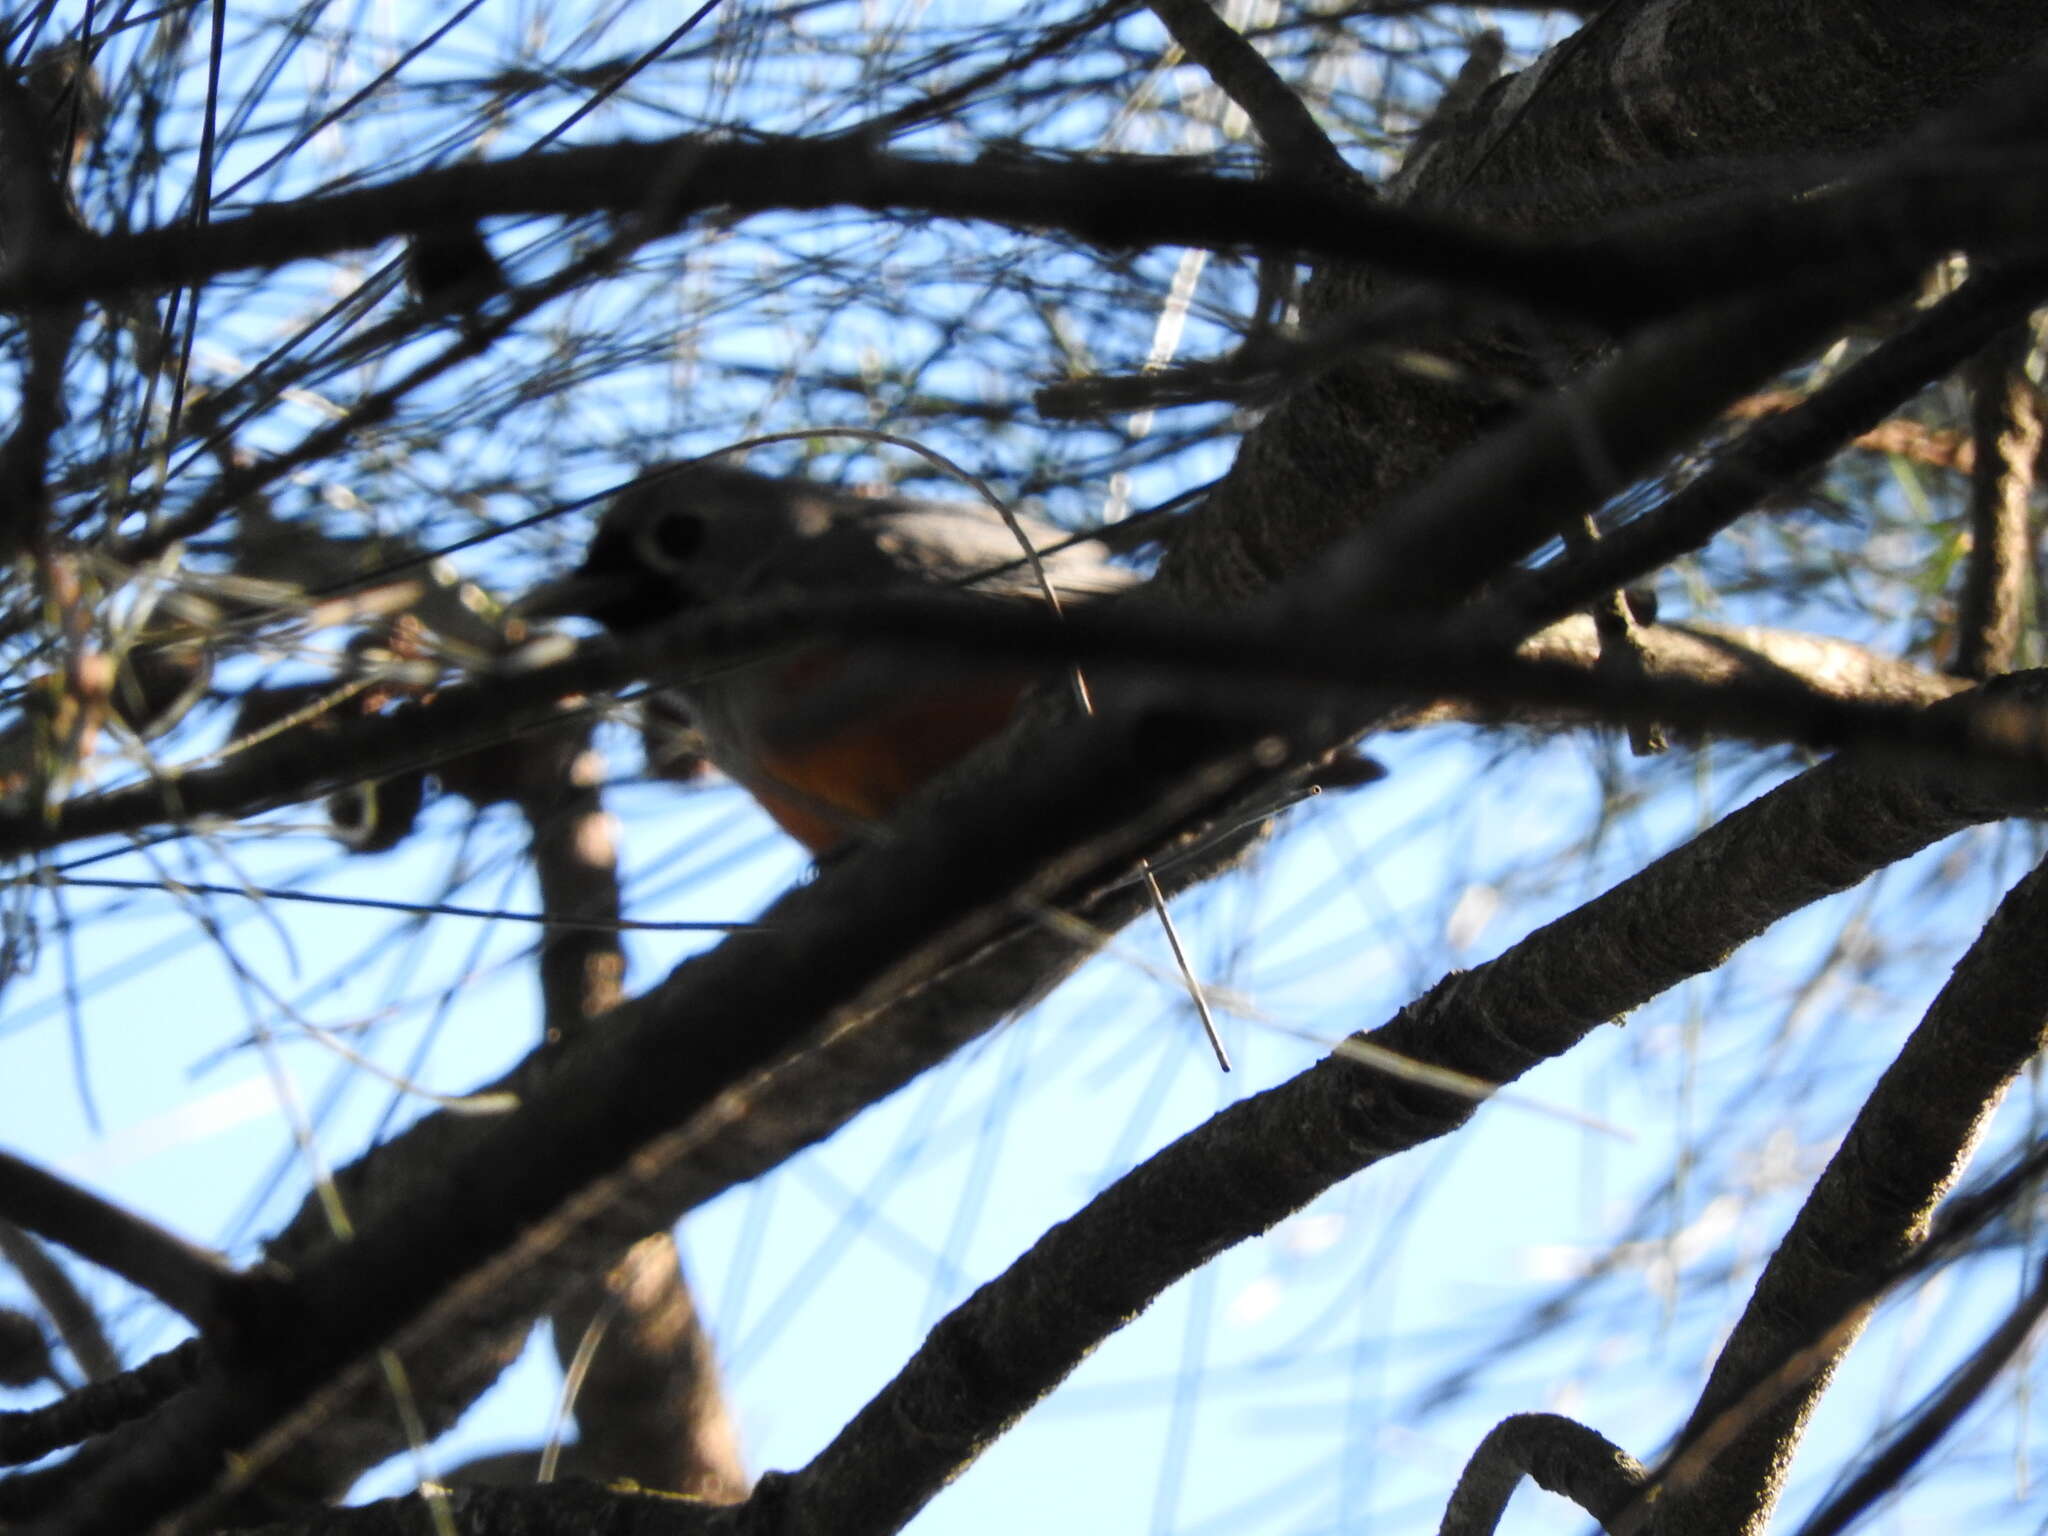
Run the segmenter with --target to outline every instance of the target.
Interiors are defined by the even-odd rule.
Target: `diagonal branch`
[[[2048,1310],[2048,1267],[2043,1267],[2023,1297],[1950,1380],[1852,1480],[1803,1523],[1796,1536],[1839,1536],[1887,1491],[1896,1485],[1981,1397],[1994,1379],[2028,1343]]]
[[[360,1218],[352,1240],[312,1256],[280,1292],[276,1327],[224,1358],[216,1375],[181,1404],[176,1425],[152,1426],[66,1499],[49,1535],[128,1530],[185,1506],[227,1472],[229,1490],[264,1469],[283,1446],[325,1415],[329,1396],[353,1385],[345,1369],[388,1340],[400,1348],[436,1326],[435,1305],[470,1305],[524,1276],[588,1215],[616,1204],[611,1175],[657,1167],[697,1139],[690,1125],[726,1093],[850,1011],[853,1017],[976,951],[1004,926],[1011,897],[1053,902],[1100,883],[1169,827],[1212,811],[1258,771],[1258,756],[1197,741],[1143,717],[1095,720],[1037,744],[1051,768],[1041,798],[1018,798],[1014,781],[981,790],[785,898],[780,919],[716,950],[611,1018],[605,1048],[561,1053],[529,1089],[525,1103],[393,1206]],[[1045,828],[1064,829],[1069,851],[1047,863]],[[1161,797],[1156,788],[1163,767],[1181,787]]]
[[[1720,961],[1728,949],[1777,918],[1967,824],[2033,808],[2039,795],[2026,784],[1999,787],[1950,773],[1838,763],[1797,780],[1546,935],[1539,935],[1447,993],[1447,1038],[1455,1043],[1470,1004],[1515,1012],[1531,997],[1552,997],[1572,1018],[1547,1024],[1544,1039],[1561,1050],[1587,1028]],[[564,1287],[627,1243],[815,1140],[987,1027],[1072,965],[1083,949],[1065,935],[1025,928],[960,967],[879,1006],[861,1029],[843,1032],[764,1077],[713,1134],[687,1139],[662,1156],[644,1155],[615,1205],[581,1214],[542,1263],[530,1256],[491,1285],[464,1288],[460,1328],[436,1333],[429,1360],[415,1351],[407,1357],[430,1423],[447,1422],[496,1372],[471,1353],[477,1342],[548,1307]],[[422,1180],[477,1161],[499,1135],[555,1148],[565,1140],[560,1128],[523,1116],[504,1128],[474,1119],[432,1115],[339,1177],[351,1210],[370,1223],[415,1205]],[[728,987],[700,960],[625,1011],[644,1028],[677,1030],[685,1042],[706,1026],[693,996],[732,1006]],[[1291,1147],[1298,1137],[1279,1123],[1296,1114],[1316,1123],[1337,1110],[1301,1107],[1301,1096],[1348,1095],[1358,1074],[1338,1063],[1295,1086],[1258,1135],[1218,1122],[1222,1165],[1254,1160],[1261,1135]],[[611,1027],[590,1047],[538,1056],[500,1085],[529,1104],[561,1091],[564,1072],[584,1057],[634,1049]],[[316,1485],[346,1477],[394,1447],[382,1438],[342,1440],[317,1453]],[[801,916],[835,886],[824,880],[765,916],[795,943],[819,941]],[[286,1234],[272,1252],[296,1268],[321,1246],[325,1227],[310,1219]],[[1127,922],[1137,906],[1129,900],[1083,912],[1103,932]],[[1300,1200],[1357,1165],[1342,1156],[1295,1191]],[[1011,778],[994,786],[1006,808],[1046,792]],[[1443,1116],[1416,1129],[1417,1138],[1452,1128],[1468,1106],[1437,1104]],[[1567,979],[1587,955],[1621,965],[1580,982]],[[1935,719],[1976,718],[1975,700],[1933,710]],[[2001,691],[2018,705],[2040,693],[2016,678]],[[1286,1213],[1284,1200],[1250,1218],[1249,1231]],[[1786,871],[1818,860],[1820,876],[1788,882]],[[1512,1072],[1481,1063],[1479,1074],[1498,1081]],[[922,876],[903,876],[899,890],[924,890]],[[781,1005],[763,1004],[759,1019],[785,1018]],[[1426,1057],[1435,1036],[1406,1044]],[[622,1067],[633,1082],[662,1074]],[[1130,765],[1101,783],[1126,783]],[[1694,910],[1711,903],[1715,922]]]
[[[13,1268],[56,1329],[67,1351],[89,1382],[116,1376],[122,1366],[94,1308],[72,1279],[35,1238],[8,1221],[0,1220],[0,1254]]]
[[[1105,1339],[1187,1272],[1292,1213],[1343,1177],[1457,1129],[1475,1110],[1472,1101],[1359,1068],[1340,1053],[1286,1084],[1235,1104],[1121,1178],[946,1317],[904,1369],[808,1467],[771,1487],[781,1532],[893,1532]],[[1772,923],[1971,823],[2021,808],[1964,796],[1949,776],[1894,772],[1837,760],[1763,797],[1617,887],[1470,972],[1454,974],[1362,1040],[1372,1048],[1502,1085],[1684,979],[1712,969]]]
[[[1776,488],[1822,465],[1842,444],[1877,425],[1898,404],[1953,370],[2022,318],[2048,293],[2048,263],[2032,262],[1998,266],[1980,273],[1791,409],[1758,421],[1716,454],[1709,467],[1649,512],[1608,532],[1607,537],[1564,560],[1501,588],[1478,632],[1516,635],[1565,615],[1601,591],[1626,584],[1698,548]]]
[[[1933,1209],[1961,1172],[2006,1088],[2048,1040],[2048,968],[2040,964],[2040,935],[2048,925],[2048,864],[2014,886],[1866,1102],[1760,1279],[1681,1437],[1681,1449],[1659,1481],[1656,1527],[1661,1536],[1758,1532],[1768,1521],[1807,1416],[1869,1315],[1872,1289],[1926,1236]],[[1780,1380],[1781,1365],[1818,1340],[1827,1341],[1793,1380]]]
[[[231,1265],[222,1255],[191,1243],[145,1219],[17,1157],[0,1152],[0,1219],[64,1246],[81,1257],[125,1279],[217,1337],[241,1322],[255,1278]]]
[[[1459,132],[1434,145],[1404,201],[1484,217],[1496,228],[1564,233],[1623,217],[1671,231],[1689,248],[1680,265],[1713,252],[1740,265],[1762,256],[1781,278],[1819,256],[1817,245],[1784,225],[1738,219],[1748,256],[1722,245],[1710,212],[1751,176],[1783,174],[1817,147],[1866,153],[1897,142],[1918,119],[1952,105],[2048,40],[2048,13],[2021,6],[1928,7],[1890,3],[1857,6],[1873,47],[1780,53],[1787,26],[1811,26],[1819,37],[1841,23],[1835,0],[1719,0],[1711,27],[1670,28],[1667,6],[1606,6],[1595,23],[1478,102]],[[1500,388],[1555,379],[1557,353],[1583,360],[1597,339],[1529,324],[1489,326],[1452,354],[1465,382],[1368,358],[1353,360],[1291,393],[1250,430],[1230,475],[1178,531],[1171,563],[1189,571],[1191,591],[1228,601],[1265,589],[1309,551],[1376,522],[1390,499],[1420,484],[1500,412]],[[1364,273],[1337,264],[1318,272],[1304,299],[1309,324],[1367,310],[1389,276],[1412,275],[1387,263]],[[1921,201],[1866,244],[1873,251],[1942,212]],[[1958,160],[1954,140],[1891,152]],[[1808,217],[1835,194],[1795,200]],[[1713,280],[1692,290],[1698,299],[1729,290]],[[1863,197],[1835,182],[1848,203]],[[1593,590],[1625,584],[1606,577]]]
[[[1209,0],[1150,0],[1150,8],[1186,55],[1208,72],[1222,92],[1248,116],[1274,166],[1367,196],[1367,184],[1343,158],[1296,92],[1278,75],[1260,51],[1219,15]]]

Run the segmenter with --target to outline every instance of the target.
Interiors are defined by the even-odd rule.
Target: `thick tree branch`
[[[2040,936],[2048,922],[2048,865],[2017,884],[1963,959],[1865,1105],[1767,1266],[1682,1435],[1680,1452],[1660,1477],[1654,1527],[1663,1536],[1759,1532],[1766,1526],[1810,1410],[1867,1319],[1875,1289],[1926,1236],[1933,1209],[1961,1172],[2007,1086],[2048,1041],[2048,968],[2040,965]],[[1780,1368],[1807,1350],[1801,1371],[1787,1380]]]
[[[1474,1112],[1471,1100],[1383,1075],[1338,1054],[1286,1084],[1235,1104],[1120,1179],[942,1321],[905,1368],[804,1471],[763,1487],[773,1518],[735,1528],[801,1536],[894,1531],[1103,1341],[1182,1275],[1301,1207],[1342,1177],[1454,1130]],[[1960,799],[1951,777],[1882,770],[1838,760],[1761,798],[1609,892],[1472,971],[1456,974],[1361,1040],[1373,1050],[1502,1085],[1687,977],[1709,971],[1773,922],[1970,823],[2018,809],[2021,803]]]
[[[1258,769],[1255,755],[1227,754],[1143,718],[1103,720],[1040,745],[1052,765],[1042,799],[1017,799],[1013,782],[952,807],[953,814],[920,822],[785,899],[777,921],[685,968],[606,1027],[611,1049],[564,1052],[528,1091],[521,1111],[491,1124],[482,1139],[395,1206],[359,1217],[354,1239],[304,1261],[283,1294],[280,1326],[223,1361],[219,1373],[181,1404],[176,1425],[156,1424],[66,1501],[49,1534],[125,1530],[184,1505],[223,1472],[223,1454],[240,1447],[235,1480],[260,1473],[284,1444],[325,1415],[316,1392],[345,1390],[344,1369],[380,1343],[433,1329],[432,1304],[466,1306],[526,1273],[582,1219],[615,1203],[605,1175],[659,1166],[701,1135],[678,1133],[722,1094],[797,1046],[835,1016],[860,1012],[870,990],[890,997],[979,948],[1002,926],[1011,895],[1046,902],[1101,879],[1169,826],[1211,810]],[[1046,829],[1059,828],[1074,851],[1047,864]],[[1158,771],[1169,766],[1182,788],[1160,797]]]
[[[444,1536],[451,1531],[456,1536],[699,1536],[711,1527],[716,1507],[663,1494],[587,1481],[573,1481],[542,1486],[466,1486],[317,1512],[292,1521],[238,1529],[237,1536]]]
[[[581,1372],[573,1407],[578,1439],[564,1459],[563,1475],[619,1481],[726,1502],[745,1495],[737,1431],[720,1382],[716,1360],[681,1268],[679,1249],[668,1232],[659,1229],[634,1242],[610,1263],[583,1276],[549,1318],[563,1372]],[[551,1042],[575,1042],[590,1033],[623,1000],[624,954],[614,927],[622,909],[614,831],[598,789],[603,769],[582,728],[522,742],[531,765],[517,796],[529,826],[543,911],[579,920],[575,926],[552,930],[542,944],[539,962],[546,1035]]]
[[[1497,228],[1568,231],[1623,214],[1660,229],[1681,230],[1697,256],[1719,244],[1688,215],[1750,177],[1782,171],[1814,154],[1866,154],[1981,87],[2048,38],[2048,14],[2012,0],[1930,8],[1910,0],[1726,0],[1675,25],[1668,6],[1613,6],[1531,69],[1498,84],[1429,154],[1419,175],[1396,190],[1407,205],[1464,212]],[[1239,599],[1264,589],[1311,551],[1378,520],[1390,498],[1419,484],[1499,412],[1499,389],[1554,379],[1556,354],[1584,357],[1586,337],[1497,327],[1448,356],[1477,385],[1463,386],[1366,359],[1332,371],[1290,397],[1250,432],[1227,481],[1188,522],[1167,564],[1196,599]],[[1306,325],[1367,310],[1383,292],[1382,275],[1340,265],[1323,270],[1308,288]],[[1781,276],[1817,249],[1788,230],[1741,221],[1750,261],[1760,257]],[[1784,39],[1838,37],[1850,27],[1869,47],[1788,49]],[[1893,235],[1934,211],[1925,203],[1890,227]]]
[[[1557,534],[1566,519],[1590,512],[1709,425],[1729,402],[1807,354],[1841,323],[1902,285],[1908,272],[1872,263],[1855,272],[1807,278],[1720,306],[1708,307],[1641,334],[1583,383],[1541,399],[1510,424],[1449,459],[1425,482],[1380,509],[1369,526],[1329,552],[1313,575],[1294,585],[1283,601],[1313,606],[1345,591],[1359,611],[1378,614],[1447,608]],[[1161,579],[1183,587],[1194,579],[1177,538],[1162,568]]]
[[[0,1463],[17,1464],[31,1462],[144,1417],[186,1391],[202,1378],[208,1363],[207,1349],[198,1339],[189,1339],[130,1370],[113,1372],[36,1409],[0,1413]],[[10,1497],[20,1486],[33,1486],[31,1479],[0,1481],[0,1518],[8,1517]]]
[[[1058,231],[1112,250],[1170,245],[1273,250],[1359,263],[1428,281],[1460,286],[1620,329],[1784,276],[1789,259],[1808,266],[1866,259],[1874,248],[1906,266],[1957,246],[2034,246],[2047,199],[2031,176],[2038,150],[1964,147],[1858,164],[1799,162],[1768,192],[1750,187],[1654,231],[1631,224],[1566,238],[1532,239],[1413,208],[1394,208],[1296,176],[1226,177],[1204,172],[1203,161],[1093,164],[1003,152],[975,161],[938,161],[879,152],[861,137],[736,143],[690,137],[614,144],[438,169],[377,187],[284,203],[196,228],[182,226],[49,241],[0,278],[0,307],[75,302],[170,286],[352,250],[490,217],[630,215],[651,235],[711,209],[740,214],[852,206],[882,213],[979,220],[1022,229]],[[1833,183],[1827,195],[1786,200],[1820,180]]]
[[[588,1219],[547,1263],[524,1262],[511,1277],[465,1292],[465,1328],[435,1343],[440,1365],[429,1371],[415,1355],[413,1368],[430,1424],[442,1423],[494,1374],[502,1357],[476,1345],[553,1298],[602,1255],[674,1219],[682,1210],[813,1140],[990,1023],[1079,955],[1065,936],[1027,931],[1006,942],[990,967],[978,961],[888,1006],[870,1028],[836,1037],[827,1049],[800,1057],[761,1084],[745,1116],[727,1121],[700,1161],[693,1145],[680,1162],[644,1158],[629,1201]],[[416,1201],[420,1179],[473,1159],[481,1142],[499,1137],[555,1147],[563,1138],[559,1128],[522,1119],[513,1127],[443,1116],[430,1118],[341,1177],[342,1192],[359,1221],[370,1222]],[[1782,865],[1809,852],[1782,826],[1756,848],[1765,861],[1756,876],[1796,906],[1818,893],[1783,883]],[[1945,804],[1959,796],[1978,807],[1962,820],[2006,813],[2035,803],[2030,790],[1976,788],[1948,773],[1939,782]],[[545,1055],[501,1085],[525,1101],[547,1093],[560,1075],[561,1064]],[[329,1442],[325,1455],[353,1471],[386,1442],[341,1437]],[[325,1240],[323,1224],[312,1220],[277,1251],[290,1261]],[[1871,814],[1858,789],[1847,794],[1841,814],[1861,824]],[[1956,819],[1912,827],[1912,846],[1953,829]],[[1135,908],[1128,902],[1117,910],[1087,914],[1106,930],[1122,924]],[[1938,717],[1960,721],[1983,717],[1980,705],[1973,701]],[[1879,826],[1923,822],[1919,812],[1879,816]],[[1880,801],[1893,776],[1874,770],[1868,786]],[[1636,941],[1625,935],[1582,941],[1626,950]],[[665,1006],[657,994],[630,1007],[633,1015]],[[1632,1006],[1670,981],[1661,980],[1615,1006]],[[1004,802],[1038,793],[1009,781]],[[683,988],[697,970],[686,966],[665,990]],[[1719,851],[1701,861],[1707,871],[1734,856]],[[1860,864],[1843,878],[1849,884],[1873,866]],[[773,925],[789,921],[778,911],[765,919]],[[1832,870],[1843,862],[1831,855],[1823,861]],[[1718,957],[1699,957],[1700,969]],[[1821,776],[1815,786],[1840,782]]]
[[[1681,678],[1704,685],[1793,681],[1823,697],[1868,703],[1891,702],[1925,707],[1960,692],[1966,685],[1940,674],[1850,643],[1801,632],[1703,623],[1638,626],[1646,670],[1651,678]],[[1533,636],[1522,648],[1522,654],[1592,664],[1593,622],[1581,618],[1565,620]]]
[[[1917,74],[1903,74],[1904,85],[1895,92],[1888,108],[1881,111],[1869,111],[1867,102],[1859,102],[1845,110],[1845,122],[1849,113],[1862,113],[1862,123],[1866,125],[1880,121],[1899,121],[1896,100],[1899,96],[1910,96],[1925,84]],[[1939,88],[1950,90],[1958,80],[1966,80],[1974,68],[1978,68],[1978,58],[1970,49],[1970,37],[1964,37],[1964,41],[1944,54],[1944,69],[1953,71]],[[2011,20],[2011,30],[2018,31],[2025,25],[2038,25],[2038,19],[2030,17],[2023,20]],[[1270,494],[1284,501],[1284,485],[1270,485]],[[700,1178],[728,1178],[724,1170],[706,1177],[700,1174]],[[1392,430],[1399,430],[1399,420],[1395,420]],[[1296,545],[1296,556],[1304,546]],[[1351,481],[1354,489],[1361,481]],[[745,1161],[742,1157],[736,1161]]]
[[[585,1285],[553,1311],[551,1322],[557,1356],[566,1374],[587,1348],[589,1353],[575,1406],[578,1440],[564,1458],[562,1474],[615,1483],[621,1479],[722,1504],[744,1499],[748,1487],[737,1424],[722,1387],[717,1359],[686,1279],[675,1240],[664,1231],[637,1242],[600,1280]]]
[[[65,801],[46,814],[0,812],[0,853],[9,855],[204,814],[246,817],[268,807],[310,800],[345,783],[434,765],[529,731],[558,729],[578,695],[620,685],[628,678],[699,667],[796,637],[835,633],[914,639],[976,653],[1138,663],[1242,685],[1218,698],[1223,714],[1284,687],[1302,711],[1328,706],[1330,690],[1360,698],[1457,696],[1494,711],[1567,710],[1625,721],[1652,712],[1691,729],[1820,746],[1857,742],[1990,761],[2027,762],[2036,748],[2023,715],[1994,702],[1975,724],[1960,727],[1946,716],[1929,724],[1910,708],[1954,690],[1903,663],[1879,663],[1858,647],[1777,632],[1697,630],[1691,641],[1663,632],[1645,642],[1655,663],[1641,679],[1588,676],[1595,657],[1568,624],[1520,656],[1403,625],[1372,626],[1283,614],[1276,620],[1203,620],[1175,612],[1088,610],[1065,616],[943,599],[879,598],[770,603],[681,621],[623,646],[598,641],[547,667],[446,690],[432,700],[326,731],[284,731],[209,767],[162,770],[154,781]]]
[[[2048,291],[2048,264],[2024,263],[1984,271],[1789,410],[1759,420],[1717,453],[1706,469],[1646,513],[1608,532],[1602,540],[1542,570],[1504,583],[1472,622],[1472,632],[1507,638],[1562,617],[1603,591],[1627,584],[1700,547],[1770,492],[1822,465],[1843,443],[1874,426],[1903,401],[1956,368],[2032,309]]]
[[[242,1314],[249,1300],[250,1279],[216,1252],[199,1247],[134,1214],[12,1155],[0,1153],[0,1219],[59,1244],[130,1282],[218,1338],[249,1319]]]
[[[1974,450],[1967,434],[1946,428],[1933,427],[1905,416],[1892,416],[1851,438],[1850,446],[1873,453],[1900,457],[1918,465],[1969,474],[1974,462]],[[1796,389],[1773,389],[1759,392],[1733,404],[1728,413],[1729,420],[1757,421],[1796,409],[1809,397]]]

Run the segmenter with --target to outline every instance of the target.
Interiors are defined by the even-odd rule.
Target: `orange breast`
[[[759,763],[760,777],[748,785],[759,802],[782,827],[815,853],[829,852],[861,824],[882,819],[916,789],[1006,727],[1033,676],[998,672],[955,678],[886,696],[854,723],[839,726],[796,745],[764,752]]]

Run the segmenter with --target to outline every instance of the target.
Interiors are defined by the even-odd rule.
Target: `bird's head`
[[[564,578],[537,589],[518,604],[515,612],[526,618],[578,615],[593,618],[618,634],[638,630],[705,605],[760,594],[770,583],[773,562],[797,543],[830,529],[834,515],[830,494],[796,481],[774,479],[714,465],[700,463],[654,469],[616,496],[603,513],[582,564]]]

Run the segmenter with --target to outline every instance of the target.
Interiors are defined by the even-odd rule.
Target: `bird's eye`
[[[691,512],[671,511],[657,518],[649,528],[647,537],[651,552],[674,564],[683,564],[693,559],[702,548],[705,536],[704,520]]]

